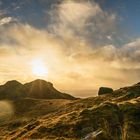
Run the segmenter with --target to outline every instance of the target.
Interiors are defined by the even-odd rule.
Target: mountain
[[[17,81],[15,80],[11,80],[13,81],[9,81],[5,84],[0,86],[0,99],[13,99],[11,100],[16,99],[17,99],[25,97],[25,94],[23,90],[23,85]]]
[[[140,140],[140,128],[139,130],[140,122],[140,83],[134,85],[126,87],[121,88],[110,93],[93,97],[82,99],[71,100],[59,99],[55,99],[51,100],[30,98],[22,98],[9,103],[13,105],[13,109],[14,115],[12,115],[4,121],[3,119],[0,124],[0,139],[34,139],[57,140]],[[52,86],[49,82],[47,86]]]
[[[5,84],[0,86],[0,99],[9,99],[14,100],[24,98],[28,98],[45,99],[75,99],[74,97],[68,94],[59,92],[59,91],[54,88],[52,83],[46,81],[44,80],[38,79],[29,83],[24,84],[24,85],[15,80],[9,81]]]
[[[25,84],[23,85],[25,86],[23,86],[27,94],[27,97],[41,99],[75,99],[74,97],[68,94],[59,92],[59,91],[54,88],[52,83],[48,82],[47,82],[43,80],[37,79],[39,80],[36,80],[32,82]]]

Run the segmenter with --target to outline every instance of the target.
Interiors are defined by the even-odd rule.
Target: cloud
[[[56,5],[50,12],[51,18],[52,16],[51,20],[50,31],[63,38],[64,35],[64,39],[68,39],[73,37],[82,39],[84,40],[85,39],[89,42],[93,43],[94,41],[94,46],[97,44],[103,44],[108,42],[112,42],[117,39],[116,35],[119,31],[116,30],[117,26],[117,15],[114,13],[109,13],[105,11],[102,10],[98,4],[93,1],[76,1],[73,0],[69,1],[64,1],[61,3]],[[112,40],[109,39],[105,36],[112,36]]]
[[[12,79],[16,79],[25,82],[29,81],[33,79],[31,63],[33,59],[42,59],[48,68],[49,74],[46,79],[53,82],[58,89],[69,90],[92,90],[97,89],[101,86],[109,86],[115,88],[138,81],[139,79],[139,71],[140,67],[139,63],[140,49],[139,47],[140,43],[139,39],[134,40],[124,45],[119,47],[112,43],[112,41],[117,35],[117,31],[118,29],[116,24],[117,16],[113,13],[108,13],[102,10],[98,4],[94,2],[80,1],[75,1],[63,1],[54,6],[54,8],[50,10],[50,14],[51,18],[50,25],[47,29],[38,29],[26,23],[26,24],[21,23],[11,24],[7,27],[4,26],[0,27],[0,31],[2,32],[2,36],[0,36],[0,62],[2,62],[0,65],[0,73],[1,81],[4,81]]]
[[[97,4],[94,4],[94,8],[89,2],[82,2],[82,3],[71,1],[64,1],[64,2],[59,5],[58,5],[57,9],[59,12],[59,19],[65,24],[72,24],[72,25],[77,27],[78,26],[83,26],[87,23],[85,23],[88,19],[90,16],[94,16],[101,11],[101,10]]]
[[[77,72],[70,72],[69,74],[68,72],[66,76],[70,78],[75,80],[79,80],[82,79],[83,75],[82,75]]]
[[[0,44],[0,61],[5,63],[0,63],[0,71],[1,79],[6,80],[12,79],[16,79],[24,82],[29,81],[34,78],[31,71],[31,61],[38,58],[42,58],[48,68],[49,74],[47,78],[48,81],[52,81],[59,89],[68,90],[86,90],[90,89],[92,90],[96,89],[100,86],[110,86],[115,88],[121,86],[122,86],[122,81],[124,85],[133,82],[137,81],[139,76],[139,66],[140,66],[138,61],[139,57],[138,53],[140,49],[136,45],[138,41],[132,43],[136,51],[130,51],[130,43],[126,44],[120,48],[110,44],[99,47],[91,47],[95,44],[88,44],[86,40],[81,40],[77,38],[71,38],[71,40],[66,39],[63,41],[56,36],[48,33],[47,30],[42,30],[36,29],[26,24],[17,24],[5,29],[4,35],[8,33],[8,39],[13,40],[18,44],[12,43],[10,46],[6,38],[5,44]]]
[[[16,21],[14,18],[10,17],[3,17],[5,18],[1,18],[0,21],[0,26],[8,24],[13,22]]]
[[[124,48],[127,49],[135,51],[135,50],[140,49],[140,38],[139,38],[137,39],[136,39],[125,45]]]
[[[9,48],[8,46],[2,46],[1,44],[0,51],[0,56],[2,57],[3,56],[7,56],[7,57],[11,55],[13,55],[14,50]]]

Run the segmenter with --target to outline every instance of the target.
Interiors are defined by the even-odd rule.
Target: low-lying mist
[[[11,102],[10,101],[6,101],[2,100],[4,101],[0,101],[0,122],[6,121],[7,120],[11,118],[14,114],[14,108]]]

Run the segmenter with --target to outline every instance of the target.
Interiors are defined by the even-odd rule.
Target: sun
[[[48,74],[48,69],[46,65],[45,65],[43,61],[38,59],[39,60],[33,60],[32,63],[32,71],[33,75],[40,77],[46,77]]]

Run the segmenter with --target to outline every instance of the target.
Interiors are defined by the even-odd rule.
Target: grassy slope
[[[79,139],[88,140],[140,140],[140,128],[139,130],[140,123],[140,85],[133,85],[135,86],[123,88],[116,91],[111,95],[110,94],[101,96],[84,99],[79,99],[74,101],[62,100],[46,100],[24,99],[14,103],[16,106],[16,117],[11,121],[7,122],[0,127],[0,134],[2,139],[23,139],[27,138],[32,139],[45,139],[52,140],[56,139],[61,140],[81,140]]]

